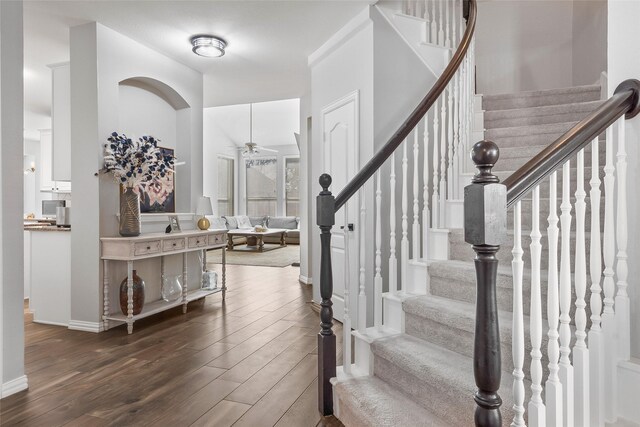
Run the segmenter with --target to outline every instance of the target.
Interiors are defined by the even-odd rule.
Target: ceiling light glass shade
[[[226,42],[219,38],[212,36],[200,35],[202,36],[196,36],[191,39],[192,47],[193,45],[192,51],[198,55],[205,57],[220,57],[225,54]]]

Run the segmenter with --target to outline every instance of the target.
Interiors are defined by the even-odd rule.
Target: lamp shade
[[[200,216],[209,215],[213,215],[212,205],[210,197],[205,196],[201,196],[198,201],[196,212],[197,215],[202,215]]]

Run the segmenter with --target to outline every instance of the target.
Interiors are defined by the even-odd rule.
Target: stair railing
[[[627,235],[625,121],[640,113],[640,81],[627,79],[619,85],[611,98],[501,183],[490,171],[500,157],[497,145],[490,141],[480,141],[474,145],[470,155],[478,170],[471,184],[465,188],[465,240],[474,248],[477,280],[476,325],[474,348],[474,372],[477,386],[475,420],[477,426],[502,426],[499,391],[501,376],[501,351],[496,296],[497,252],[507,238],[507,209],[513,208],[513,317],[512,340],[513,374],[513,426],[524,426],[526,415],[530,426],[600,426],[615,420],[616,374],[615,368],[618,360],[628,360],[630,340],[629,299],[627,293]],[[530,256],[531,276],[531,294],[529,314],[531,396],[525,411],[525,331],[523,297],[522,205],[530,201],[532,207]],[[548,289],[547,293],[548,379],[543,387],[542,345],[541,238],[539,221],[543,183],[548,177]],[[589,258],[586,249],[585,154],[591,155]],[[606,162],[604,168],[604,228],[600,223],[601,199],[599,159],[600,154],[599,137],[605,131]],[[571,191],[574,187],[576,220],[574,254],[571,253]],[[590,329],[587,330],[587,258],[590,265]],[[558,168],[562,168],[560,218],[557,211]],[[575,334],[572,338],[571,306],[575,306]],[[577,164],[575,186],[571,184],[572,164]],[[561,242],[558,259],[558,235]],[[613,162],[615,145],[617,162]],[[572,257],[575,271],[572,278]]]
[[[347,279],[340,277],[335,280],[345,280],[343,338],[343,359],[341,375],[367,374],[372,367],[368,365],[366,351],[352,350],[351,335],[365,337],[389,329],[400,332],[401,324],[383,306],[385,297],[393,298],[411,292],[408,268],[410,260],[427,260],[430,230],[444,227],[446,223],[445,200],[460,197],[456,174],[462,163],[461,153],[469,149],[472,112],[474,64],[472,55],[477,6],[475,0],[425,0],[406,2],[403,13],[423,19],[425,27],[425,41],[443,47],[457,47],[444,71],[420,103],[389,140],[348,183],[335,198],[329,189],[332,181],[328,174],[323,174],[319,180],[322,190],[317,198],[317,223],[320,228],[321,253],[320,266],[320,331],[318,337],[318,403],[320,412],[324,415],[333,414],[333,390],[330,380],[337,375],[336,337],[333,331],[333,317],[332,300],[334,275],[331,258],[331,231],[335,223],[336,213],[355,195],[360,191],[360,257],[348,261],[359,266],[359,289],[357,295],[349,295]],[[374,236],[375,251],[373,298],[373,315],[368,317],[365,275],[365,232]],[[365,208],[363,186],[374,176],[374,230],[364,230]],[[388,271],[382,276],[382,214],[387,205],[390,225]],[[381,179],[382,167],[389,159],[389,185]],[[399,177],[396,181],[396,151],[402,145]],[[348,311],[350,297],[357,300],[358,314]],[[389,203],[382,204],[383,187],[389,189]],[[396,183],[401,185],[401,195],[396,197]],[[373,328],[367,328],[367,318],[373,318]],[[388,285],[388,292],[382,293],[385,280]],[[356,319],[355,331],[351,331],[352,319]],[[396,201],[400,201],[400,213],[396,212]],[[356,359],[356,369],[352,371],[352,358]],[[402,229],[396,230],[398,218]],[[409,178],[410,163],[413,175]]]

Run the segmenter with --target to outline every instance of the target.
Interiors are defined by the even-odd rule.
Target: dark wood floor
[[[327,426],[342,425],[334,418],[321,418],[317,410],[317,358],[316,335],[319,328],[318,315],[310,308],[311,288],[298,282],[298,268],[227,266],[229,290],[226,303],[222,304],[220,293],[190,304],[188,315],[181,314],[180,308],[136,322],[133,335],[127,335],[125,326],[121,326],[99,334],[71,331],[63,328],[32,323],[30,316],[26,314],[26,368],[30,390],[0,400],[0,425],[5,426],[217,426]],[[342,342],[338,324],[337,331],[339,346]]]

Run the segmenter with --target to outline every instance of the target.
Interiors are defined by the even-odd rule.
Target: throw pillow
[[[226,228],[229,230],[233,230],[238,228],[238,224],[235,216],[224,216],[221,218],[224,218],[226,222]]]
[[[267,220],[268,219],[264,216],[250,216],[249,219],[252,226],[261,225],[265,225]]]
[[[207,216],[210,222],[210,229],[226,229],[227,227],[225,219],[211,216]]]
[[[238,216],[236,217],[237,221],[238,229],[242,229],[253,228],[248,216]]]
[[[297,222],[295,217],[269,217],[269,228],[280,229],[297,229]]]

